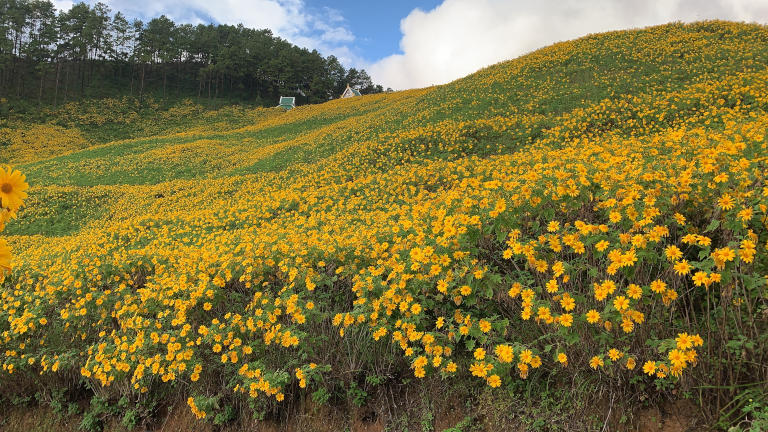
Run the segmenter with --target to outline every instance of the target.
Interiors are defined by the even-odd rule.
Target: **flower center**
[[[9,194],[13,191],[13,186],[9,183],[3,183],[1,187],[0,185],[0,191],[2,191],[2,193]]]

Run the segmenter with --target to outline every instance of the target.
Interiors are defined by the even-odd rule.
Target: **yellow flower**
[[[709,278],[708,278],[706,273],[701,271],[700,271],[693,275],[692,280],[695,286],[708,285],[709,283]]]
[[[627,360],[625,365],[628,370],[633,370],[636,366],[636,361],[634,358],[630,357]]]
[[[682,350],[686,350],[692,347],[694,343],[694,339],[686,333],[679,333],[676,339],[676,348]]]
[[[519,376],[523,379],[524,379],[528,376],[528,372],[529,368],[528,365],[522,362],[517,363],[517,367],[519,371]]]
[[[600,319],[600,313],[593,309],[590,309],[586,314],[587,321],[591,324],[593,324],[597,323]]]
[[[592,369],[598,369],[598,368],[603,366],[604,365],[604,361],[598,356],[593,356],[590,360],[589,364]]]
[[[532,358],[530,363],[531,367],[536,368],[540,367],[542,363],[540,356],[537,355]]]
[[[0,166],[0,207],[8,208],[13,212],[17,211],[23,204],[23,201],[27,196],[26,190],[30,187],[26,182],[26,177],[17,170],[13,170],[10,166],[4,169]]]
[[[501,384],[501,380],[499,376],[494,374],[490,376],[486,379],[487,383],[490,387],[495,388],[499,387]]]
[[[754,259],[754,256],[756,252],[755,243],[750,240],[746,239],[741,242],[741,245],[739,251],[739,259],[745,263],[752,263]]]
[[[11,271],[11,261],[12,257],[10,248],[5,239],[0,238],[0,280],[1,282],[5,271]]]
[[[411,307],[410,310],[413,315],[417,315],[421,312],[422,308],[421,307],[418,303],[414,303]]]
[[[617,296],[614,300],[613,304],[616,309],[620,311],[627,309],[629,306],[629,299],[623,296]]]
[[[686,353],[682,351],[677,349],[672,349],[668,354],[668,358],[673,367],[680,368],[685,368],[687,364],[687,358]]]
[[[557,358],[558,362],[562,364],[563,366],[567,366],[568,359],[566,354],[562,352],[560,353],[558,353]]]
[[[486,352],[483,348],[477,348],[474,352],[474,358],[478,360],[482,360],[485,358]]]
[[[674,269],[677,275],[685,275],[689,273],[692,267],[691,266],[688,262],[687,260],[682,260],[674,264]]]
[[[643,372],[647,374],[652,376],[655,373],[656,369],[656,363],[653,361],[649,360],[644,363],[643,368]]]
[[[617,360],[623,356],[623,353],[618,350],[614,348],[613,348],[609,350],[608,354],[609,358],[613,361]]]
[[[575,307],[575,299],[572,297],[567,293],[565,293],[561,299],[560,304],[563,309],[567,311],[572,311]]]
[[[523,350],[520,354],[519,357],[522,363],[530,363],[533,359],[533,355],[531,350],[525,349],[527,350]]]
[[[658,293],[662,293],[666,291],[667,285],[666,283],[658,279],[652,282],[651,281],[650,287],[653,292]]]
[[[447,294],[448,282],[444,280],[440,280],[439,282],[438,280],[437,287],[438,291],[445,294],[446,292]]]
[[[497,345],[494,350],[496,357],[503,363],[508,363],[512,362],[514,357],[513,348],[508,345]]]
[[[725,193],[718,201],[718,205],[724,210],[730,210],[735,207],[735,203],[733,199],[730,195],[730,194]]]
[[[736,254],[734,250],[728,247],[720,248],[714,250],[711,254],[718,268],[721,269],[724,267],[727,262],[733,261],[736,256]]]
[[[682,251],[676,246],[674,245],[670,245],[665,248],[665,255],[669,261],[675,261],[681,258],[683,255]]]
[[[470,367],[470,370],[473,376],[482,377],[482,378],[486,377],[490,367],[492,370],[492,365],[483,363],[482,361],[473,363]]]
[[[556,279],[552,279],[547,282],[546,287],[547,292],[552,293],[556,293],[558,290],[558,283]]]
[[[635,284],[630,284],[627,288],[627,295],[631,298],[636,299],[636,300],[641,298],[642,296],[642,288],[639,286]]]
[[[480,320],[479,325],[480,330],[484,333],[487,333],[491,330],[491,326],[492,327],[490,322],[486,320]]]
[[[436,324],[435,325],[437,329],[441,329],[444,325],[445,319],[444,317],[440,317],[436,320]]]

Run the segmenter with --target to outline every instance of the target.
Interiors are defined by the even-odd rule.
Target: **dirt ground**
[[[213,432],[302,432],[306,431],[329,432],[345,431],[354,432],[372,432],[397,431],[405,429],[443,431],[453,428],[454,431],[488,431],[509,430],[520,431],[531,430],[523,423],[515,427],[514,422],[494,425],[481,421],[467,425],[466,419],[473,413],[468,413],[461,402],[447,399],[435,409],[433,417],[419,420],[413,425],[384,420],[393,414],[378,412],[372,407],[356,408],[347,412],[343,412],[322,406],[302,406],[304,412],[294,415],[288,422],[262,421],[250,421],[219,427],[197,420],[184,403],[180,403],[170,407],[155,423],[134,429],[138,432],[173,432],[190,431]],[[631,421],[622,423],[618,419],[623,416],[611,415],[608,424],[595,430],[610,431],[666,432],[689,432],[707,430],[695,405],[689,401],[676,401],[649,408],[639,409],[630,416]],[[79,432],[80,416],[61,417],[48,408],[40,407],[23,408],[14,407],[0,417],[0,432]],[[115,419],[105,425],[104,432],[129,432]]]

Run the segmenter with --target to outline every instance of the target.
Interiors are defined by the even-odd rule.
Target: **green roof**
[[[283,97],[281,96],[279,101],[279,105],[278,106],[286,109],[290,109],[295,107],[295,97]]]

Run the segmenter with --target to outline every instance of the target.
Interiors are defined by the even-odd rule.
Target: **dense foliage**
[[[272,106],[277,104],[278,96],[296,96],[299,103],[317,103],[338,97],[348,84],[366,93],[382,92],[381,86],[374,85],[365,70],[347,69],[333,56],[325,58],[315,50],[302,49],[272,34],[270,30],[256,30],[242,26],[177,24],[163,16],[144,23],[139,20],[129,21],[119,12],[113,14],[105,4],[78,3],[67,11],[58,12],[49,0],[1,0],[0,5],[0,94],[21,109],[24,102],[55,105],[89,97],[132,95],[142,101],[148,92],[159,98],[199,97],[245,100]]]
[[[0,289],[0,398],[78,388],[101,401],[129,401],[142,415],[153,416],[156,402],[170,394],[182,395],[198,418],[218,423],[232,419],[234,407],[262,415],[305,396],[326,403],[334,395],[357,398],[366,388],[405,376],[512,389],[521,382],[589,381],[590,393],[608,389],[633,401],[673,393],[694,398],[722,427],[737,422],[760,429],[766,422],[768,242],[768,28],[756,25],[709,22],[596,35],[555,45],[444,86],[335,101],[288,111],[263,110],[251,125],[227,130],[205,123],[182,132],[120,141],[39,161],[17,162],[33,184],[27,205],[7,231],[17,254],[16,268]]]

